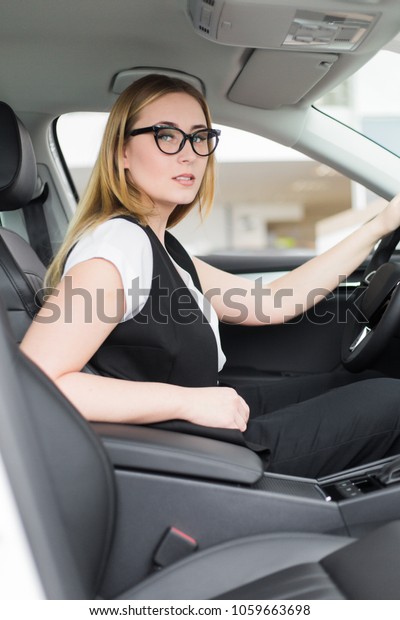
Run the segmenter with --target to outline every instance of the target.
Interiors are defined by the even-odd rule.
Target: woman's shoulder
[[[123,320],[130,318],[136,314],[142,307],[146,300],[146,295],[141,296],[140,303],[134,305],[133,299],[130,293],[134,282],[138,280],[140,289],[145,291],[150,290],[151,285],[153,265],[152,248],[149,238],[141,226],[121,218],[114,218],[99,224],[80,239],[71,252],[66,262],[64,274],[68,272],[72,267],[81,262],[95,258],[102,258],[114,264],[120,275],[124,290],[126,302],[126,310]]]
[[[116,243],[120,248],[120,244],[126,241],[131,244],[134,242],[138,244],[150,246],[151,245],[147,234],[142,226],[136,222],[132,220],[119,217],[114,217],[99,224],[80,240],[97,241],[102,241],[106,243]]]
[[[121,272],[138,265],[143,261],[152,264],[152,250],[150,241],[142,226],[121,218],[113,218],[102,222],[82,236],[70,252],[65,265],[65,272],[75,264],[91,258],[104,258],[114,263]]]

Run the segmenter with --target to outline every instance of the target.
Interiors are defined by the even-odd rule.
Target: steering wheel
[[[350,304],[347,311],[345,328],[343,333],[341,355],[343,365],[352,372],[357,372],[366,368],[380,355],[400,324],[400,265],[388,262],[400,240],[400,227],[388,235],[382,238],[369,263],[363,275],[362,280],[349,299]]]

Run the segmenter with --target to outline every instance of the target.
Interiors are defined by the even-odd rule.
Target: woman
[[[400,452],[400,383],[396,380],[380,378],[346,385],[349,380],[332,376],[291,380],[290,387],[250,387],[239,390],[218,385],[218,372],[225,362],[218,334],[218,320],[249,325],[282,323],[310,307],[311,290],[331,291],[367,257],[377,240],[400,225],[400,197],[396,197],[381,214],[329,251],[269,285],[260,296],[254,293],[254,283],[216,269],[196,258],[190,258],[180,244],[166,231],[198,204],[203,214],[211,207],[214,182],[214,154],[219,132],[212,130],[208,106],[200,93],[184,81],[153,75],[138,80],[121,95],[111,111],[96,167],[64,242],[48,271],[47,284],[53,291],[20,345],[25,353],[45,371],[88,420],[144,424],[180,419],[202,426],[242,431],[248,444],[266,450],[271,471],[310,476],[321,475]],[[99,375],[80,372],[89,360]],[[238,312],[237,300],[246,311]],[[201,295],[206,291],[211,304]]]

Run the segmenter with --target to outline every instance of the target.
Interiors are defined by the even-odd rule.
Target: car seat
[[[17,341],[21,341],[41,303],[41,291],[46,268],[28,242],[15,232],[0,225],[0,296],[7,310],[14,335]],[[6,103],[0,102],[0,212],[28,209],[35,196],[38,176],[35,156],[30,137],[25,127],[12,110]]]

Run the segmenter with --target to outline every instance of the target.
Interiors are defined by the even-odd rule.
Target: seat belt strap
[[[41,194],[23,207],[23,212],[30,244],[33,249],[47,268],[53,256],[49,233],[44,211],[44,206],[49,194],[48,184],[45,183]]]
[[[33,289],[26,276],[16,262],[2,236],[0,234],[0,268],[10,282],[29,316],[33,319],[40,307],[39,298],[37,298]],[[3,296],[2,290],[5,283],[2,279],[0,282],[0,291],[2,298]]]

